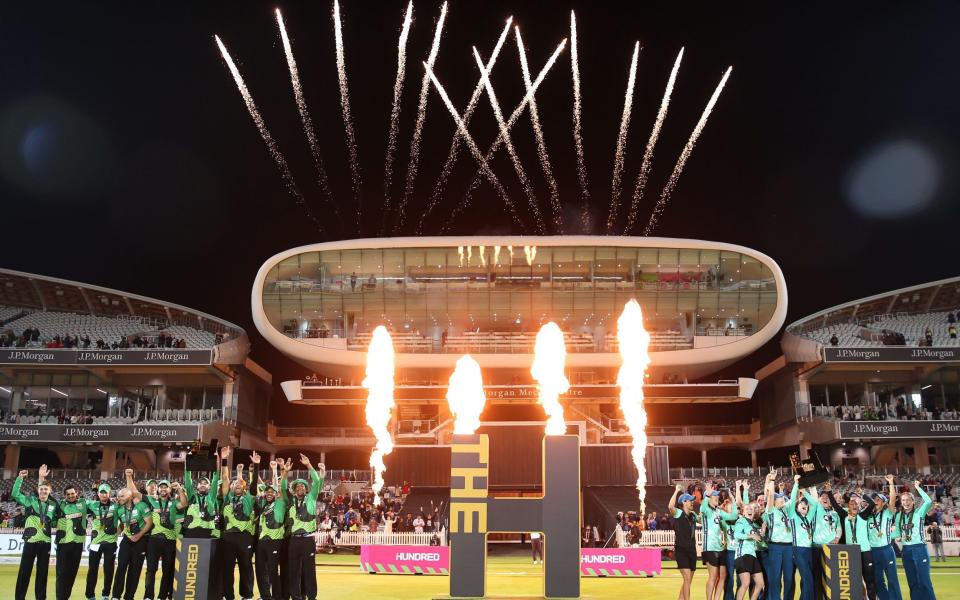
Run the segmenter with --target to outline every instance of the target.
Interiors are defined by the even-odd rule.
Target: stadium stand
[[[802,332],[804,336],[811,338],[825,345],[831,344],[831,338],[836,335],[839,346],[856,347],[866,347],[880,345],[926,345],[926,332],[930,332],[933,346],[946,347],[960,347],[960,339],[949,334],[949,316],[956,314],[950,311],[917,314],[907,314],[903,313],[876,315],[862,319],[854,323],[842,323]],[[892,334],[900,334],[904,338],[898,339]]]

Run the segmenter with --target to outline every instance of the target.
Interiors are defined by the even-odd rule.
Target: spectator
[[[956,339],[957,337],[957,328],[955,324],[950,324],[948,327],[948,334],[951,339]]]
[[[425,526],[425,521],[422,514],[418,514],[418,515],[413,521],[413,527],[415,533],[423,533]]]
[[[943,542],[943,533],[936,520],[927,527],[927,532],[929,535],[929,540],[934,549],[934,556],[933,561],[938,562],[946,562],[944,551]]]
[[[836,334],[834,333],[831,337],[829,341],[830,341],[831,346],[838,346],[839,342],[839,340]]]

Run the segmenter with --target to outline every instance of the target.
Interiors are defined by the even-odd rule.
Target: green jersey
[[[117,515],[124,527],[124,535],[127,537],[138,533],[145,527],[147,520],[151,518],[152,509],[146,501],[142,500],[130,506],[119,505],[117,509]]]
[[[871,547],[874,548],[884,547],[890,545],[894,526],[894,514],[888,507],[879,513],[875,513],[866,519],[868,528],[868,534]]]
[[[256,522],[254,511],[255,498],[247,491],[237,497],[231,490],[224,499],[223,508],[223,514],[226,526],[224,530],[228,533],[240,533],[244,532],[252,534],[254,533]]]
[[[183,514],[183,521],[181,531],[184,537],[206,537],[219,538],[221,533],[219,528],[220,508],[218,496],[219,482],[219,473],[214,473],[211,479],[209,489],[206,494],[200,494],[195,488],[191,472],[186,470],[184,480],[184,490],[188,501],[188,505]]]
[[[867,521],[858,516],[851,519],[848,515],[844,520],[845,539],[847,544],[855,545],[859,545],[862,552],[870,551],[871,547],[868,532]]]
[[[288,518],[291,534],[295,536],[313,533],[317,530],[317,499],[323,486],[323,480],[315,470],[310,470],[311,483],[308,491],[304,498],[289,498],[285,489],[281,492],[288,501]]]
[[[168,540],[176,540],[178,535],[177,527],[182,518],[178,506],[178,501],[169,497],[165,499],[161,498],[147,497],[146,501],[150,506],[153,525],[149,534],[152,537],[161,537]]]
[[[896,518],[896,527],[898,528],[901,542],[905,545],[918,545],[927,543],[924,536],[924,519],[933,504],[932,500],[928,494],[920,487],[918,492],[922,499],[922,502],[918,508],[915,504],[913,510],[909,511],[904,511],[902,507]]]
[[[11,496],[14,501],[23,508],[26,519],[23,540],[29,543],[51,543],[51,527],[57,516],[57,501],[52,498],[42,501],[35,495],[28,496],[22,493],[23,478],[17,477],[12,487]]]
[[[843,534],[843,525],[839,514],[832,510],[826,509],[809,493],[805,493],[810,509],[808,514],[811,518],[813,525],[813,544],[818,545],[831,544]]]
[[[63,500],[58,503],[56,532],[56,538],[58,546],[62,544],[84,544],[86,539],[87,500],[79,497],[76,501],[70,502]]]
[[[726,549],[726,542],[725,523],[737,521],[738,517],[737,513],[724,511],[719,508],[710,507],[709,500],[706,496],[702,501],[700,513],[701,521],[704,537],[704,551],[720,552]]]
[[[87,513],[93,517],[93,532],[91,544],[105,544],[116,543],[118,538],[120,521],[118,516],[117,505],[110,501],[103,503],[98,500],[87,501]]]
[[[258,498],[256,505],[256,514],[258,515],[259,535],[259,539],[271,539],[278,540],[283,539],[286,535],[286,518],[287,504],[282,495],[276,497],[273,502],[268,502],[263,498]]]
[[[749,520],[742,515],[737,521],[734,527],[734,540],[736,541],[735,556],[737,558],[744,556],[752,556],[756,558],[759,547],[758,542],[750,536],[753,532],[759,536],[761,527],[757,522]]]

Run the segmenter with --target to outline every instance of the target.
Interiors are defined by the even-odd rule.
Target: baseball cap
[[[156,484],[156,480],[152,479],[148,479],[145,483],[146,486],[148,486],[152,484]]]
[[[678,499],[679,502],[684,503],[682,502],[694,501],[695,499],[696,498],[692,495],[687,493],[683,493],[685,494],[680,495]]]
[[[166,479],[162,479],[164,480],[159,480],[157,483],[158,487],[161,486],[165,486],[169,487],[170,485],[170,481]]]
[[[721,495],[719,491],[715,490],[712,490],[710,493],[706,494],[709,497],[719,496]]]
[[[106,483],[103,483],[98,486],[98,492],[103,492],[110,493],[112,489],[110,485]]]
[[[778,493],[775,494],[775,499],[779,499],[787,497],[787,494],[778,492]]]

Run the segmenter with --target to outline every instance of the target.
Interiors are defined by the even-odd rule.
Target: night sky
[[[808,3],[777,11],[768,3],[599,3],[453,2],[450,7],[435,72],[461,109],[478,78],[471,45],[487,57],[508,15],[522,28],[534,74],[569,31],[569,8],[577,11],[586,154],[595,222],[606,220],[614,150],[633,43],[640,39],[641,50],[624,176],[625,200],[629,198],[670,68],[681,46],[687,48],[641,210],[642,224],[703,107],[728,64],[735,69],[655,234],[739,243],[769,254],[783,267],[791,297],[788,321],[857,297],[955,275],[958,207],[955,169],[960,141],[959,5],[955,3]],[[320,233],[288,194],[213,43],[218,33],[233,55],[314,212],[327,219],[293,97],[272,8],[282,8],[337,200],[346,215],[355,215],[339,101],[330,2],[304,3],[12,3],[0,23],[0,181],[4,267],[92,283],[175,302],[223,317],[246,328],[253,341],[252,357],[273,372],[276,382],[305,373],[262,341],[251,323],[249,294],[255,272],[267,257],[292,246],[357,235],[357,231]],[[383,217],[383,171],[399,31],[406,3],[343,1],[347,69],[363,179],[364,234],[376,235]],[[572,89],[568,49],[536,96],[571,233],[579,199],[571,131]],[[421,79],[440,4],[422,1],[415,6],[392,196],[401,196]],[[455,125],[434,90],[430,91],[421,165],[407,219],[418,220],[444,160]],[[493,189],[485,184],[452,228],[453,234],[518,233]],[[493,82],[507,113],[518,103],[524,90],[514,41],[510,37],[494,70]],[[435,233],[462,197],[476,163],[463,151],[442,203],[425,231]],[[537,161],[529,118],[521,118],[512,132],[545,209],[548,190]],[[496,136],[495,121],[484,96],[470,130],[483,148]],[[729,372],[747,377],[778,353],[776,341]],[[518,203],[525,199],[503,152],[492,166]],[[278,420],[329,413],[286,407],[278,388],[273,410]]]

